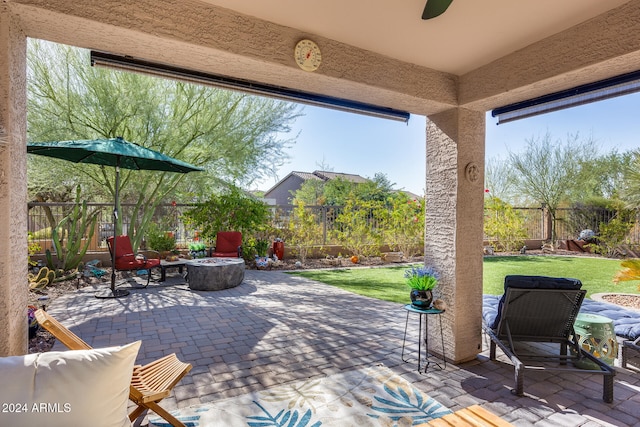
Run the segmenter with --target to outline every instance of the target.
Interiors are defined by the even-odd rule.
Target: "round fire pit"
[[[205,258],[190,261],[186,263],[188,274],[188,280],[190,289],[208,291],[221,290],[235,287],[241,284],[244,278],[245,264],[243,258]]]

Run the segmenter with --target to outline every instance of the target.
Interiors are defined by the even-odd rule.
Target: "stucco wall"
[[[82,47],[108,51],[193,69],[370,103],[426,115],[456,106],[457,77],[449,74],[393,59],[300,30],[271,23],[198,1],[143,0],[133,1],[73,0],[10,0],[13,10],[20,15],[30,36]],[[322,49],[323,64],[316,72],[310,73],[300,70],[294,61],[293,50],[297,42],[303,37],[312,37]]]
[[[4,3],[0,3],[0,356],[24,354],[27,349],[27,287],[26,283],[27,267],[26,158],[26,84],[25,79],[26,59],[26,40],[18,25],[18,21],[11,16]]]
[[[482,271],[482,247],[484,159],[484,143],[485,123],[484,114],[463,109],[456,109],[432,116],[427,120],[426,216],[425,263],[435,267],[442,277],[436,293],[445,300],[448,308],[443,317],[447,357],[457,362],[473,359],[481,348]]]

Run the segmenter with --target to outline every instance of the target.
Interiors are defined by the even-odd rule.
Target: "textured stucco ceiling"
[[[403,61],[458,75],[462,75],[479,67],[623,4],[629,0],[455,0],[444,14],[432,20],[424,21],[420,17],[426,0],[272,0],[266,1],[244,0],[203,0],[241,13],[337,41]]]

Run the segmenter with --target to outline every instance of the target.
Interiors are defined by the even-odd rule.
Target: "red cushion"
[[[231,231],[217,233],[215,251],[211,256],[218,257],[238,257],[238,249],[242,244],[242,236],[241,232]]]
[[[121,235],[116,237],[116,247],[115,266],[116,270],[129,270],[148,269],[160,266],[160,259],[148,259],[146,260],[142,259],[138,260],[133,252],[132,246],[128,235]],[[107,238],[107,242],[111,253],[113,249],[113,236]]]
[[[136,260],[132,261],[126,261],[121,258],[116,260],[116,270],[136,270],[149,269],[160,266],[160,260],[158,259]]]

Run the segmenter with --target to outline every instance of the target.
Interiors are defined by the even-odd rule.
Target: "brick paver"
[[[247,270],[244,281],[239,287],[221,291],[198,292],[181,283],[181,276],[171,276],[160,285],[152,283],[145,289],[132,288],[129,297],[110,300],[94,298],[94,288],[85,288],[54,300],[48,311],[94,347],[119,345],[140,339],[142,343],[137,362],[143,364],[174,351],[181,360],[192,363],[193,369],[161,404],[168,409],[217,400],[296,380],[329,375],[366,365],[384,364],[454,411],[478,403],[518,426],[615,426],[640,424],[640,380],[637,371],[618,368],[613,404],[605,404],[601,399],[602,376],[551,375],[547,373],[525,373],[525,397],[512,395],[513,367],[507,363],[489,361],[486,351],[473,361],[459,365],[448,364],[445,371],[430,370],[427,375],[416,373],[416,362],[404,363],[400,357],[406,314],[402,305],[363,297],[326,285],[280,272]],[[415,355],[417,344],[407,342],[409,354]],[[439,341],[430,343],[439,350]],[[54,349],[63,349],[59,342]]]

